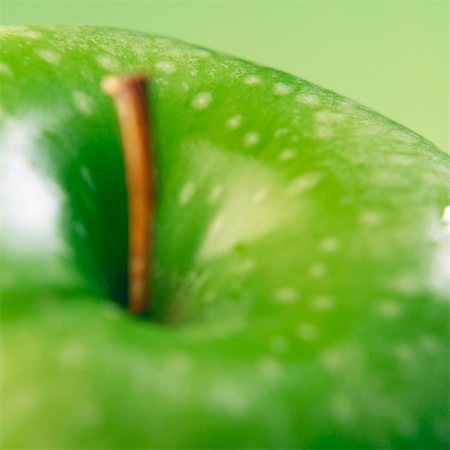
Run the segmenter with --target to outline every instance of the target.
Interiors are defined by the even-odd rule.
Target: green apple
[[[1,447],[6,449],[130,448],[447,448],[449,408],[448,348],[449,250],[449,157],[420,136],[354,102],[293,76],[174,40],[144,34],[100,28],[66,27],[5,27],[1,32],[0,202],[1,206]],[[149,97],[154,143],[157,196],[151,279],[152,307],[150,318],[135,318],[125,311],[127,279],[127,193],[119,129],[112,101],[99,87],[107,74],[148,74],[151,78]]]

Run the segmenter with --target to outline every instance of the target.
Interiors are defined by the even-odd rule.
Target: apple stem
[[[147,78],[143,76],[136,76],[118,77],[112,76],[104,79],[102,85],[103,90],[113,98],[118,118],[122,139],[128,199],[128,227],[129,239],[128,262],[128,309],[134,314],[143,314],[149,311],[150,297],[150,277],[151,261],[150,248],[152,243],[155,196],[155,178],[152,165],[152,147],[150,137],[150,125],[147,104]]]

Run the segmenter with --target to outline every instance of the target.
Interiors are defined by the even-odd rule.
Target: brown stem
[[[150,248],[152,243],[155,197],[155,182],[152,167],[152,150],[151,146],[146,92],[147,80],[144,76],[130,76],[126,77],[107,77],[102,84],[103,90],[113,97],[118,117],[121,132],[123,147],[129,210],[128,224],[129,232],[128,281],[128,306],[131,313],[140,314],[147,312],[149,308],[151,259]]]

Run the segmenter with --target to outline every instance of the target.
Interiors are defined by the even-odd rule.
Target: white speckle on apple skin
[[[319,357],[320,361],[324,368],[332,372],[334,372],[344,367],[345,366],[344,362],[345,362],[343,355],[338,350],[334,349],[326,349],[321,353]]]
[[[120,65],[119,61],[115,58],[109,55],[100,55],[96,57],[96,60],[100,67],[101,67],[108,70],[114,70],[118,69]]]
[[[193,49],[189,52],[194,56],[198,57],[199,58],[209,58],[212,56],[210,51],[203,49]]]
[[[175,58],[179,58],[184,56],[185,54],[182,49],[176,48],[174,48],[167,51],[167,55],[171,56]]]
[[[42,34],[39,32],[30,30],[28,27],[22,26],[7,26],[9,27],[4,27],[0,28],[0,35],[11,35],[25,38],[30,39],[38,39],[42,38]]]
[[[155,68],[160,71],[165,73],[170,74],[175,73],[177,69],[175,64],[173,62],[167,61],[160,61],[155,64]]]
[[[319,294],[321,295],[316,295],[311,298],[310,301],[310,305],[312,309],[320,312],[332,310],[335,306],[335,300],[332,296],[324,294]]]
[[[438,418],[438,419],[434,421],[433,426],[434,430],[434,434],[440,441],[444,441],[448,439],[448,422],[449,421],[444,418]]]
[[[349,398],[345,395],[341,393],[336,393],[332,398],[330,402],[330,410],[333,415],[339,422],[348,424],[348,423],[352,422],[355,416],[355,410]]]
[[[285,128],[280,128],[276,130],[275,129],[274,136],[276,138],[278,138],[283,136],[289,133],[289,129]]]
[[[186,374],[192,368],[193,364],[192,359],[189,354],[180,351],[169,355],[165,361],[165,370],[168,372],[169,376],[181,376]]]
[[[294,179],[288,188],[288,195],[295,195],[306,192],[310,190],[316,186],[320,181],[324,174],[318,173],[311,173],[302,175]]]
[[[61,56],[57,53],[51,50],[43,49],[41,49],[37,51],[38,56],[43,60],[51,64],[52,64],[56,65],[59,61]]]
[[[375,305],[375,309],[378,314],[383,317],[389,319],[393,319],[398,317],[401,313],[401,307],[398,302],[391,300],[382,300]]]
[[[204,303],[209,303],[213,301],[215,299],[216,295],[214,291],[211,290],[206,292],[203,298]]]
[[[6,267],[2,268],[2,270],[0,280],[0,289],[5,290],[12,288],[17,285],[18,281],[17,274],[12,271],[7,269]]]
[[[86,236],[87,232],[87,231],[84,225],[80,222],[75,222],[73,226],[73,228],[75,232],[78,236]]]
[[[251,200],[251,202],[252,204],[257,205],[263,202],[266,198],[270,189],[264,187],[256,191]]]
[[[236,129],[240,127],[242,123],[242,117],[241,115],[237,115],[229,118],[226,123],[227,127],[232,129]]]
[[[179,194],[179,201],[180,205],[184,205],[188,204],[194,194],[195,194],[196,190],[196,186],[193,181],[188,181],[182,188]]]
[[[0,74],[8,76],[13,76],[13,74],[10,68],[6,63],[0,62]]]
[[[400,142],[404,142],[410,144],[410,143],[414,143],[418,138],[412,132],[408,131],[403,131],[397,130],[399,131],[395,131],[394,135]]]
[[[207,396],[210,403],[220,406],[224,411],[233,416],[238,416],[246,411],[250,405],[249,392],[243,390],[240,386],[233,384],[227,380],[216,381],[216,382],[210,389],[210,391]]]
[[[279,303],[284,304],[291,304],[297,301],[299,294],[296,288],[290,287],[281,287],[275,291],[274,296],[275,300]]]
[[[292,159],[296,156],[296,152],[294,149],[288,148],[282,151],[279,157],[279,159],[283,161],[287,161]]]
[[[316,128],[315,132],[315,136],[320,139],[325,139],[330,138],[334,135],[334,131],[330,128],[326,126],[320,126]]]
[[[253,85],[260,84],[262,81],[260,77],[255,75],[250,75],[244,79],[244,83],[247,85]]]
[[[17,420],[24,418],[34,413],[39,407],[40,402],[39,393],[36,389],[27,388],[15,392],[13,397],[8,403],[8,414],[13,416]]]
[[[441,347],[439,341],[433,336],[428,334],[424,334],[419,337],[419,347],[424,351],[430,354],[433,354],[439,351]]]
[[[255,145],[259,142],[260,138],[259,134],[256,132],[250,132],[246,134],[244,138],[244,143],[246,147],[250,147]]]
[[[112,302],[108,302],[105,306],[103,313],[106,318],[110,320],[117,320],[122,317],[123,317],[123,309],[121,308],[116,304]]]
[[[380,225],[383,221],[383,214],[377,211],[368,210],[366,211],[365,211],[360,215],[358,220],[361,225],[368,226],[375,226]]]
[[[320,250],[326,253],[330,253],[334,252],[338,249],[340,245],[338,239],[329,237],[322,240],[319,245]]]
[[[403,272],[396,275],[391,279],[389,283],[389,287],[399,293],[405,295],[411,295],[416,294],[419,288],[418,282],[416,276],[412,273],[407,272]]]
[[[289,343],[285,336],[278,335],[277,336],[273,336],[270,340],[269,345],[271,351],[278,354],[280,353],[284,353],[288,350],[289,346]]]
[[[93,110],[93,101],[91,97],[85,93],[81,91],[73,91],[72,94],[72,99],[74,104],[78,111],[84,114],[88,115],[92,114]]]
[[[315,118],[317,122],[324,123],[340,123],[344,121],[346,116],[344,114],[328,111],[319,111],[315,113]]]
[[[91,191],[96,191],[96,186],[90,173],[87,167],[83,166],[80,170],[82,179],[85,181]]]
[[[222,195],[224,191],[224,187],[221,185],[215,185],[212,189],[209,195],[208,199],[210,204],[215,204],[219,199]]]
[[[272,356],[268,355],[264,355],[259,359],[258,364],[258,369],[261,374],[266,381],[274,382],[279,381],[282,377],[284,372],[283,367],[279,360]]]
[[[440,180],[439,176],[435,175],[437,174],[433,172],[427,172],[422,174],[422,181],[432,186],[439,186]]]
[[[276,95],[280,95],[284,96],[290,94],[293,90],[294,89],[290,86],[284,83],[276,83],[274,87],[274,92]]]
[[[408,363],[413,361],[415,357],[415,355],[414,351],[411,346],[405,343],[400,343],[394,347],[394,355],[402,362]]]
[[[374,172],[371,177],[371,181],[377,185],[386,186],[394,186],[398,185],[399,175],[398,173],[394,173],[390,170],[381,170]]]
[[[58,357],[60,362],[65,369],[76,369],[82,367],[84,361],[86,356],[85,347],[77,341],[64,343],[59,350]]]
[[[88,399],[83,400],[83,406],[78,409],[78,418],[80,425],[87,427],[92,429],[98,426],[101,421],[102,417],[102,413],[95,403]]]
[[[321,102],[320,101],[317,95],[313,94],[303,93],[301,93],[296,96],[296,101],[303,104],[310,105],[317,105]]]
[[[372,126],[368,127],[363,127],[359,128],[356,132],[358,135],[365,136],[372,136],[378,134],[379,134],[379,130],[376,129],[376,127]]]
[[[234,273],[236,273],[241,274],[246,273],[253,269],[255,266],[255,261],[252,259],[248,258],[239,263],[234,266]]]
[[[406,155],[397,154],[399,155],[394,154],[389,156],[388,159],[392,164],[400,166],[404,166],[406,167],[410,166],[414,163],[413,162],[412,158]]]
[[[319,334],[318,330],[316,326],[309,323],[300,323],[296,328],[296,335],[302,340],[307,341],[311,341],[315,340],[318,336]]]
[[[323,276],[327,273],[327,269],[325,265],[321,263],[315,263],[309,268],[308,273],[313,277],[318,278]]]
[[[211,103],[213,98],[211,93],[209,92],[201,92],[194,97],[191,104],[193,108],[199,110],[203,110],[207,108]]]

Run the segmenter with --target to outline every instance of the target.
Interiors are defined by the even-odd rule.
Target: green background
[[[176,37],[284,70],[346,95],[398,121],[431,140],[442,149],[448,150],[448,0],[355,0],[351,1],[335,0],[270,0],[212,0],[208,1],[140,0],[136,1],[82,0],[2,0],[1,5],[1,24],[78,24],[107,25],[152,32]]]

